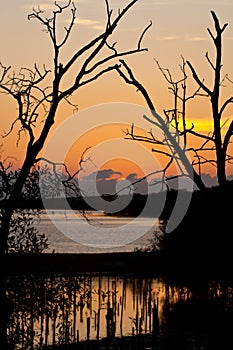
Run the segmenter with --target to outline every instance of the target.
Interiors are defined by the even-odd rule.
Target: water
[[[107,216],[100,212],[88,212],[85,217],[77,211],[65,210],[48,210],[47,212],[42,211],[40,219],[36,224],[36,227],[40,233],[45,233],[49,240],[50,246],[46,252],[67,253],[94,253],[107,252],[130,251],[147,246],[157,227],[158,223],[157,219],[141,217],[135,218]]]
[[[189,282],[168,281],[156,278],[145,278],[134,276],[122,276],[78,274],[73,276],[65,275],[37,277],[39,276],[10,276],[5,285],[5,292],[4,303],[8,310],[8,318],[0,313],[0,321],[5,324],[11,349],[40,349],[44,346],[55,345],[66,345],[88,340],[99,340],[106,337],[110,341],[117,337],[131,336],[131,345],[138,346],[134,337],[138,335],[153,335],[149,348],[154,348],[157,341],[161,350],[191,350],[198,349],[207,350],[233,349],[232,335],[233,317],[232,283],[224,281],[204,281],[200,284]],[[147,347],[133,347],[133,349],[144,349]],[[90,349],[89,343],[85,349]]]

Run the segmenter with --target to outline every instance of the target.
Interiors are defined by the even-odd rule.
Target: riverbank
[[[0,259],[1,266],[6,266],[5,270],[9,275],[26,274],[38,274],[81,273],[89,272],[92,273],[136,273],[140,274],[153,273],[158,274],[163,271],[158,261],[158,257],[155,253],[133,252],[119,252],[117,253],[99,253],[77,254],[53,254],[47,253],[36,255],[9,254],[5,256],[1,256]]]
[[[32,255],[10,254],[6,256],[0,256],[0,261],[1,265],[4,269],[3,273],[7,275],[19,275],[28,274],[39,275],[62,274],[90,273],[97,274],[101,273],[122,275],[129,274],[147,276],[165,277],[179,279],[191,279],[195,280],[217,278],[232,278],[232,267],[230,257],[226,256],[224,260],[210,260],[207,255],[205,260],[197,256],[197,260],[183,260],[182,256],[177,256],[176,261],[173,256],[169,257],[164,253],[142,252],[99,253],[95,254],[48,254]]]

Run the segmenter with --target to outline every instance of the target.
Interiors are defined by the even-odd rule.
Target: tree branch
[[[221,118],[224,111],[227,106],[231,103],[233,103],[233,96],[232,96],[225,101],[220,109],[219,113],[219,117]]]
[[[79,74],[81,79],[83,74],[85,71],[86,67],[89,63],[96,55],[105,44],[105,43],[107,39],[112,33],[126,12],[130,11],[128,10],[139,0],[133,0],[120,12],[112,24],[111,24],[110,20],[111,12],[107,10],[107,14],[108,18],[107,21],[108,25],[105,31],[85,45],[73,55],[71,59],[67,62],[63,69],[63,74],[70,69],[70,68],[77,60],[80,57],[90,49],[94,47],[98,42],[100,42],[95,50],[92,51],[91,57],[87,58],[83,65],[82,69],[81,69]]]
[[[212,92],[199,78],[194,68],[190,62],[188,60],[187,63],[191,70],[193,77],[199,86],[210,96],[212,96],[213,93]]]

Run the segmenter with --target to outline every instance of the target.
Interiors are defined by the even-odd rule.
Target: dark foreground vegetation
[[[231,260],[232,254],[232,205],[233,183],[229,182],[223,190],[216,187],[200,191],[194,192],[190,205],[184,218],[178,227],[172,232],[166,236],[163,245],[163,249],[164,253],[169,260],[177,265],[178,270],[189,269],[190,266],[198,266],[200,270],[211,271],[219,270],[224,274],[225,271],[232,271],[232,264]]]
[[[177,228],[167,235],[165,231],[159,251],[148,250],[125,253],[84,254],[5,254],[0,257],[3,268],[1,272],[1,337],[7,334],[9,349],[92,350],[99,349],[138,350],[150,349],[171,350],[227,350],[232,348],[233,306],[233,281],[232,274],[231,213],[232,183],[229,182],[225,189],[213,188],[195,192],[185,217]],[[168,191],[166,204],[160,218],[164,223],[169,219],[177,195],[177,191]],[[146,197],[135,196],[133,208],[137,211],[133,213],[128,206],[127,212],[120,215],[132,215],[141,211]],[[123,321],[132,320],[131,334],[125,334],[122,330],[122,336],[116,333],[116,321],[123,327]],[[125,306],[127,296],[127,303],[134,302],[133,316],[121,316]],[[101,327],[104,327],[104,336],[100,335],[98,326],[101,312],[105,312]],[[126,282],[131,283],[132,297],[126,293]],[[85,339],[79,339],[79,327],[84,327]],[[99,304],[97,311],[91,308],[95,297]],[[155,280],[162,285],[155,287],[151,286]],[[103,285],[107,278],[107,291]],[[90,335],[94,326],[94,336]]]
[[[161,222],[165,224],[162,228],[164,235],[160,245],[160,251],[154,252],[157,260],[155,266],[160,266],[162,270],[170,271],[177,274],[197,272],[211,274],[218,272],[222,274],[232,274],[232,217],[233,182],[229,181],[223,189],[217,186],[200,191],[198,190],[193,193],[190,204],[184,217],[179,225],[170,233],[166,234],[166,224],[168,223],[175,204],[178,192],[175,190],[168,191],[164,208],[160,216]],[[139,200],[131,204],[122,214],[131,215],[137,214],[140,209]],[[186,198],[189,194],[184,190],[180,195],[184,198],[178,201],[182,213],[182,207],[186,202]],[[159,194],[157,198],[154,203],[159,202]],[[156,206],[154,213],[156,217]],[[153,214],[150,210],[149,216]]]

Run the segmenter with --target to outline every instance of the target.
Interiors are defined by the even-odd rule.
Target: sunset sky
[[[186,0],[139,0],[120,23],[110,42],[117,41],[117,48],[122,50],[135,48],[141,33],[151,20],[153,24],[143,40],[142,46],[148,48],[148,52],[139,53],[126,59],[138,79],[147,89],[153,99],[157,111],[162,114],[164,109],[172,108],[172,97],[169,93],[167,84],[157,66],[154,59],[158,60],[162,67],[169,68],[175,80],[181,77],[179,67],[181,63],[181,55],[192,62],[201,78],[212,87],[212,78],[210,66],[205,58],[205,54],[208,50],[210,58],[214,58],[213,44],[207,31],[207,27],[214,31],[213,23],[210,10],[214,10],[220,20],[221,25],[227,22],[228,26],[224,33],[223,76],[226,72],[233,81],[233,0],[204,0],[200,1]],[[51,46],[48,36],[42,31],[42,27],[34,20],[28,21],[27,16],[32,10],[40,5],[40,9],[50,12],[54,7],[54,1],[44,0],[11,0],[0,2],[0,33],[1,51],[0,60],[3,65],[10,65],[16,73],[20,67],[33,67],[34,63],[50,68],[53,61]],[[127,86],[117,74],[113,72],[82,88],[73,97],[72,101],[78,104],[79,113],[97,105],[112,102],[129,103],[145,106],[144,101],[132,86]],[[77,8],[77,19],[70,39],[61,58],[65,61],[83,44],[103,31],[105,25],[106,15],[105,0],[76,0],[75,4]],[[70,162],[78,159],[86,147],[93,146],[106,140],[125,137],[120,124],[111,127],[103,126],[94,130],[89,130],[77,140],[67,156]],[[210,106],[207,100],[198,99],[188,104],[188,119],[196,125],[198,131],[207,132],[211,130]],[[23,157],[25,150],[26,137],[21,137],[20,145],[16,147],[16,131],[10,136],[2,141],[4,146],[4,157],[13,156],[19,160],[19,164]],[[1,134],[9,129],[15,110],[15,105],[4,96],[0,96],[1,110],[1,123],[0,128]],[[140,172],[140,164],[132,168],[132,164],[118,161],[120,157],[116,153],[117,163],[105,162],[101,168],[105,166],[121,173],[120,178],[126,178],[130,173]],[[72,108],[63,103],[57,114],[57,119],[50,136],[63,121],[72,115]],[[129,1],[121,0],[111,0],[110,4],[114,11],[114,16],[119,8],[123,8]],[[222,99],[233,95],[233,84],[228,83],[224,89]],[[225,119],[233,117],[233,107],[226,109]],[[59,25],[61,29],[68,24],[68,17],[64,17]],[[214,176],[215,170],[210,167],[203,170]],[[190,80],[190,94],[197,87]],[[148,123],[148,132],[151,127]],[[61,0],[60,4],[66,3]]]

